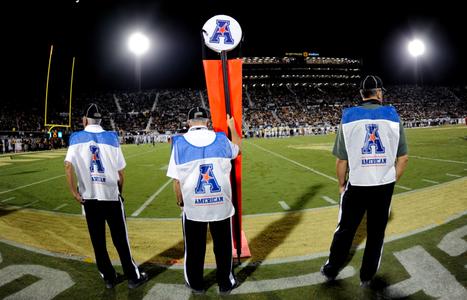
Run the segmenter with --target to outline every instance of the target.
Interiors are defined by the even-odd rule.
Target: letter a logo
[[[361,150],[362,150],[362,154],[373,154],[372,147],[376,148],[375,149],[375,154],[381,154],[385,153],[385,149],[381,141],[378,130],[378,125],[376,124],[366,124],[366,134],[365,138],[364,145]]]
[[[234,44],[234,40],[232,37],[229,26],[231,21],[227,20],[222,20],[218,19],[217,21],[216,19],[216,27],[209,41],[211,43],[220,43],[220,37],[224,37],[224,44]]]
[[[206,192],[205,186],[208,185],[210,188],[210,192],[212,193],[216,193],[221,191],[221,188],[216,179],[213,172],[213,164],[202,164],[204,165],[200,165],[200,173],[199,177],[198,182],[195,189],[195,194],[205,194]]]
[[[91,162],[90,169],[91,173],[96,173],[94,172],[100,173],[104,173],[105,170],[101,160],[100,157],[99,151],[99,147],[94,145],[92,145],[90,146],[91,156]]]

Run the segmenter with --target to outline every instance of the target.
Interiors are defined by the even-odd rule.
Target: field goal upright
[[[48,122],[49,88],[49,82],[50,78],[52,61],[53,53],[53,45],[51,45],[50,50],[48,66],[46,83],[45,96],[45,100],[44,123],[44,127],[48,130],[46,131],[50,133],[54,127],[71,128],[72,114],[72,103],[73,83],[74,77],[75,57],[72,58],[71,71],[69,87],[68,120],[68,124],[56,124]]]

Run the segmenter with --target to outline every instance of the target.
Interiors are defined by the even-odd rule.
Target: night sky
[[[134,58],[126,47],[126,38],[134,30],[139,29],[151,37],[151,51],[143,58],[142,79],[142,88],[202,87],[204,78],[201,62],[200,30],[205,21],[216,14],[227,14],[238,20],[244,32],[243,56],[280,56],[287,52],[318,52],[322,56],[336,56],[362,59],[365,73],[378,73],[387,84],[411,83],[413,79],[413,60],[407,56],[406,42],[416,36],[425,40],[427,44],[427,54],[419,60],[424,83],[443,85],[466,84],[467,48],[464,41],[467,36],[467,17],[460,5],[441,8],[441,3],[429,4],[425,2],[407,7],[404,3],[374,1],[361,4],[340,4],[329,1],[319,4],[309,1],[303,3],[291,1],[272,2],[244,1],[190,1],[190,6],[185,6],[185,1],[118,1],[64,0],[58,1],[15,2],[14,6],[4,7],[2,25],[3,47],[3,74],[7,76],[3,95],[24,99],[43,98],[50,44],[54,44],[56,63],[71,64],[71,57],[76,55],[75,84],[75,93],[135,89]]]

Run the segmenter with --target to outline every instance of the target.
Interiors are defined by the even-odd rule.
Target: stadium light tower
[[[408,43],[408,48],[407,48],[409,53],[415,60],[415,81],[418,87],[419,77],[423,76],[419,70],[419,58],[424,54],[426,49],[425,45],[423,41],[419,39],[414,39]]]
[[[410,41],[408,45],[408,50],[410,54],[411,55],[416,58],[424,54],[425,50],[425,45],[422,41],[418,39],[413,39],[415,40]]]
[[[134,54],[135,58],[135,72],[138,83],[138,91],[141,91],[141,59],[144,54],[148,51],[150,46],[150,42],[147,36],[140,32],[135,32],[129,36],[128,41],[128,49]]]

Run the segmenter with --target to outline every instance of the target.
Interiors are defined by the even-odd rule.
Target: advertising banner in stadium
[[[242,59],[227,59],[226,51],[233,50],[240,42],[242,34],[240,26],[233,18],[223,15],[219,15],[214,17],[207,21],[203,28],[204,38],[204,42],[208,48],[221,54],[221,59],[204,59],[203,62],[210,110],[213,127],[216,132],[222,131],[228,135],[228,129],[226,121],[228,112],[234,117],[236,130],[240,137],[242,134]],[[234,245],[241,257],[247,257],[251,256],[245,236],[242,230],[241,218],[242,212],[242,156],[240,155],[234,160],[231,177],[233,198],[236,209],[236,215],[233,219],[234,241]]]

